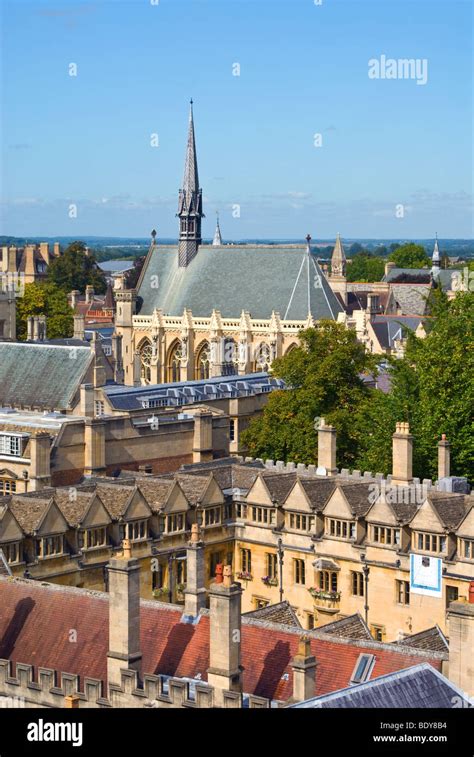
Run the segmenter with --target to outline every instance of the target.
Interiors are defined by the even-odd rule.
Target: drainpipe
[[[364,606],[365,614],[365,622],[368,627],[368,615],[369,611],[368,594],[370,567],[364,562],[363,568],[362,568],[364,576],[364,596],[365,602]],[[365,561],[365,555],[361,556],[362,561]]]
[[[283,543],[281,537],[280,537],[277,542],[279,562],[279,590],[280,602],[284,601],[283,600],[283,595],[284,591],[283,586],[283,572],[284,556]]]

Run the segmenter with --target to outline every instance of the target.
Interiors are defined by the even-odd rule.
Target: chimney
[[[336,429],[332,426],[326,425],[325,419],[321,417],[318,432],[318,462],[317,475],[334,475],[337,473],[336,462]]]
[[[212,582],[209,588],[210,606],[210,666],[208,670],[208,684],[214,687],[214,705],[218,707],[224,706],[224,691],[242,692],[241,645],[241,598],[242,590],[240,584],[233,582],[232,569],[227,564],[224,568],[224,575],[223,582],[219,584]]]
[[[35,254],[36,250],[35,245],[27,245],[24,250],[25,262],[25,266],[24,270],[26,283],[30,283],[33,282],[36,276],[35,259]]]
[[[79,707],[79,696],[77,695],[69,695],[65,697],[64,703],[64,707],[67,709],[71,708],[72,709],[78,709]]]
[[[34,339],[34,317],[30,315],[27,319],[27,340],[29,341],[33,341]]]
[[[140,678],[142,655],[140,648],[140,567],[138,559],[132,558],[129,539],[124,539],[123,544],[123,555],[110,560],[108,566],[109,602],[109,650],[107,656],[107,668],[108,684],[121,685],[121,669],[135,670]]]
[[[389,272],[394,268],[396,267],[396,264],[392,261],[388,261],[385,265],[385,276],[388,276]]]
[[[29,478],[29,491],[37,491],[50,484],[51,480],[50,454],[51,456],[51,441],[49,433],[45,432],[39,432],[35,435],[30,437],[29,444],[30,465]]]
[[[82,384],[80,387],[80,415],[88,417],[94,417],[94,389],[93,385],[89,383],[90,384]]]
[[[441,440],[438,443],[438,480],[445,478],[450,476],[450,444],[447,440],[445,434],[442,434]]]
[[[37,317],[38,325],[38,341],[45,342],[47,338],[47,326],[46,317],[43,315]]]
[[[310,640],[307,635],[302,635],[299,640],[297,653],[292,662],[293,680],[293,695],[291,701],[296,702],[304,701],[315,696],[315,674],[317,665],[315,657],[312,654]]]
[[[73,318],[74,326],[73,334],[73,338],[83,340],[85,339],[85,319],[83,315],[74,314]]]
[[[92,285],[86,285],[85,295],[85,299],[86,303],[91,304],[93,300],[94,296],[94,289]]]
[[[213,460],[213,442],[212,438],[213,426],[211,413],[205,411],[194,414],[194,427],[193,450],[193,463],[205,462]]]
[[[59,242],[54,242],[53,249],[53,253],[55,257],[59,257],[61,255],[60,246]]]
[[[450,603],[447,615],[449,626],[449,679],[470,697],[474,697],[474,582],[470,582],[469,592],[469,602],[457,601]]]
[[[41,242],[40,245],[40,253],[46,265],[49,265],[50,261],[49,244],[46,242]]]
[[[400,422],[396,424],[396,430],[392,437],[392,453],[393,457],[392,470],[392,476],[391,485],[407,486],[413,481],[412,472],[413,438],[410,433],[409,424],[405,422]]]
[[[69,299],[70,306],[73,310],[76,308],[80,294],[81,293],[77,290],[73,290],[69,293],[68,297],[68,301]]]
[[[205,575],[204,548],[204,544],[200,537],[199,524],[193,523],[191,529],[191,538],[187,546],[186,556],[187,562],[187,579],[185,595],[185,603],[184,614],[188,616],[197,617],[201,608],[205,608],[206,602]]]
[[[17,248],[14,246],[10,246],[8,249],[8,255],[7,272],[12,273],[17,272]]]
[[[39,333],[39,320],[38,316],[34,316],[33,319],[33,341],[37,342],[40,340]]]
[[[105,474],[106,469],[105,464],[105,422],[99,418],[93,418],[87,417],[84,423],[84,475],[87,476]]]

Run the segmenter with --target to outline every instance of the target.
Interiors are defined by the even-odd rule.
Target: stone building
[[[52,250],[48,242],[43,242],[39,244],[28,244],[23,247],[17,247],[13,245],[2,247],[0,262],[0,273],[20,275],[24,283],[32,283],[44,280],[46,276],[48,267],[52,259],[61,255],[59,243],[54,243]]]

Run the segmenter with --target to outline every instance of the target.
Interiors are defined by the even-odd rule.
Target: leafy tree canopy
[[[347,264],[346,275],[348,282],[371,282],[380,281],[384,275],[385,267],[385,262],[382,257],[377,257],[367,252],[361,252],[354,255],[351,262]]]
[[[389,257],[389,260],[395,262],[397,267],[404,268],[421,268],[431,265],[431,260],[423,246],[412,243],[408,243],[399,247],[392,252]]]
[[[77,241],[70,244],[61,256],[53,260],[48,268],[47,280],[68,293],[75,289],[85,294],[86,285],[92,285],[95,292],[100,294],[105,292],[107,287],[105,277],[98,267],[93,254],[86,254],[86,249],[83,242]]]
[[[73,313],[69,305],[66,292],[52,283],[43,282],[26,284],[23,297],[17,299],[17,338],[24,341],[27,337],[27,320],[29,316],[46,315],[47,339],[71,337],[73,333]]]

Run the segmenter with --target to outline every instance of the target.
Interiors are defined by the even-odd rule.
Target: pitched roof
[[[391,284],[391,291],[395,300],[403,315],[425,315],[427,308],[427,301],[431,288],[429,285],[413,284]]]
[[[322,511],[329,498],[333,492],[336,486],[336,481],[330,478],[312,479],[302,476],[298,479],[300,484],[303,488],[311,504],[318,512]]]
[[[350,506],[352,513],[355,517],[360,517],[366,514],[372,505],[370,494],[371,495],[373,483],[365,483],[361,482],[353,483],[344,483],[338,482],[337,485],[342,491]]]
[[[27,534],[31,534],[37,530],[51,502],[51,496],[45,496],[42,498],[22,498],[18,496],[14,496],[10,501],[9,508],[24,532]]]
[[[272,311],[279,312],[281,319],[307,321],[309,310],[314,319],[330,318],[335,320],[343,308],[335,296],[320,268],[314,255],[308,256],[304,247],[263,246],[245,245],[222,246],[202,245],[193,260],[185,267],[178,267],[177,248],[157,246],[151,249],[143,270],[138,295],[142,302],[140,314],[150,316],[155,308],[160,308],[166,315],[181,316],[185,308],[190,309],[194,316],[210,317],[214,308],[225,318],[238,318],[243,311],[248,311],[252,317],[270,319]],[[159,276],[160,287],[154,289],[147,285],[152,275]]]
[[[60,346],[36,343],[16,343],[0,342],[0,404],[7,406],[17,406],[50,409],[66,409],[71,403],[83,380],[85,374],[93,360],[93,354],[88,346]]]
[[[80,675],[82,684],[84,675],[105,681],[107,676],[108,624],[109,595],[75,588],[18,579],[4,579],[0,578],[0,590],[2,601],[0,619],[0,658]],[[209,615],[203,611],[196,625],[181,623],[182,608],[153,601],[141,600],[141,648],[143,656],[143,673],[195,678],[199,674],[206,681],[209,662]],[[292,695],[292,677],[291,662],[297,651],[301,630],[274,625],[243,616],[242,622],[243,692],[285,701]],[[348,686],[360,652],[376,655],[372,678],[422,662],[427,662],[439,669],[444,655],[374,642],[352,641],[311,632],[311,649],[319,663],[315,693],[319,695]],[[70,644],[68,632],[71,627],[77,629],[77,644]]]
[[[453,697],[459,697],[468,707],[469,699],[463,692],[429,664],[423,663],[405,669],[382,676],[368,682],[356,685],[293,705],[292,708],[431,708],[444,708],[453,709]]]
[[[270,494],[272,501],[276,501],[279,505],[283,503],[294,485],[297,478],[296,472],[280,473],[273,471],[262,471],[259,475],[261,476]]]
[[[243,617],[251,618],[269,622],[276,624],[302,629],[302,627],[297,617],[295,612],[287,600],[279,603],[274,604],[255,610],[244,613]]]
[[[433,627],[423,631],[409,636],[398,642],[399,645],[408,646],[413,648],[420,649],[443,652],[449,651],[449,642],[437,624]]]
[[[428,498],[438,515],[443,525],[450,530],[456,529],[470,507],[469,503],[462,497],[454,495],[447,495],[440,492],[430,492]]]
[[[318,627],[318,630],[324,633],[330,634],[349,639],[363,639],[370,640],[373,638],[365,622],[359,613],[356,613],[352,615]]]

